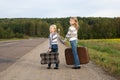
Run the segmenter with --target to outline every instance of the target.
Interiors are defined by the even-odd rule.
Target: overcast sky
[[[65,17],[73,16],[88,17],[120,17],[120,0],[0,0],[0,18],[42,18]]]

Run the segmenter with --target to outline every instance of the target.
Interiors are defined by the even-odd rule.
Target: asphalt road
[[[4,71],[6,69],[11,65],[14,63],[20,58],[30,51],[37,46],[47,40],[43,38],[39,38],[41,39],[36,39],[22,40],[7,41],[1,41],[0,44],[0,72]]]
[[[54,65],[52,65],[52,69],[48,70],[47,68],[46,70],[47,65],[41,65],[40,62],[41,59],[39,55],[40,55],[40,53],[46,52],[48,49],[48,41],[45,39],[34,39],[32,40],[24,40],[0,43],[0,66],[1,70],[3,70],[4,71],[0,72],[0,80],[118,80],[113,77],[107,74],[98,66],[97,66],[92,62],[90,60],[90,63],[83,65],[81,65],[81,69],[77,70],[71,69],[72,66],[70,66],[66,65],[65,56],[64,52],[66,48],[64,45],[60,44],[59,45],[59,52],[60,66],[58,70],[53,69],[54,67]],[[11,66],[9,65],[9,68],[7,64],[12,64]],[[8,68],[4,69],[3,68],[4,66]]]

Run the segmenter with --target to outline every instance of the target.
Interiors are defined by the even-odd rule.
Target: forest
[[[45,38],[49,36],[49,26],[52,24],[56,24],[58,29],[60,30],[59,34],[64,37],[67,32],[70,25],[69,22],[70,17],[65,17],[67,18],[1,18],[0,21],[0,39],[4,39],[17,38],[36,37],[45,37]],[[120,17],[109,18],[103,17],[78,17],[78,19],[80,27],[78,31],[78,38],[81,39],[107,39],[116,38],[120,38]]]

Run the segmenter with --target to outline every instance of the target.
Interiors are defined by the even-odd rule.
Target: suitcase
[[[80,64],[85,64],[89,63],[89,58],[90,60],[87,47],[77,47],[78,55],[80,62]],[[74,63],[74,58],[72,53],[72,49],[70,48],[66,48],[65,50],[65,54],[66,64],[69,65],[73,65]]]
[[[59,65],[59,56],[58,58],[59,54],[60,53],[53,52],[49,52],[51,53],[41,53],[40,55],[41,59],[40,63],[43,64],[49,64],[58,63]]]

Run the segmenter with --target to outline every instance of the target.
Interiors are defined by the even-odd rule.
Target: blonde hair
[[[73,19],[75,22],[74,27],[77,29],[79,29],[79,26],[77,17],[72,17],[69,19]]]
[[[54,27],[56,33],[57,29],[57,26],[55,24],[51,24],[53,25],[50,25],[50,27]]]

